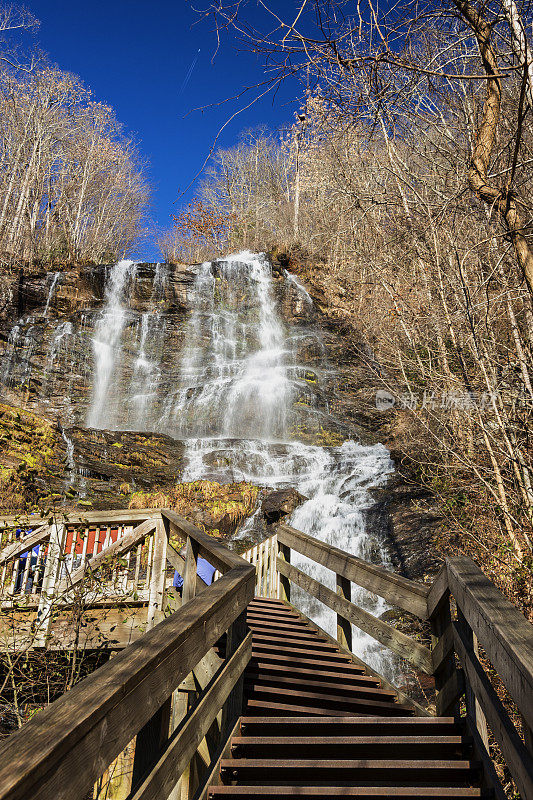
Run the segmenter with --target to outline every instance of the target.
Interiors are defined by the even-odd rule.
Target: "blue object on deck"
[[[198,557],[197,562],[197,575],[208,585],[212,585],[214,574],[216,570],[207,560],[201,557]],[[173,586],[178,589],[183,587],[183,578],[180,573],[176,570],[174,574]]]

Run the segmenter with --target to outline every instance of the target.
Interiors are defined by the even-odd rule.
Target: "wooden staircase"
[[[27,519],[22,526],[32,530],[21,540],[16,537],[20,519],[1,520],[7,544],[0,552],[0,635],[3,618],[14,658],[33,647],[69,650],[106,646],[122,650],[24,725],[0,746],[0,800],[111,798],[118,774],[123,800],[212,800],[295,796],[299,798],[487,798],[506,800],[491,754],[492,740],[497,744],[521,800],[533,800],[533,627],[467,557],[450,557],[431,585],[419,583],[365,561],[281,523],[273,536],[239,556],[168,508],[75,513],[54,524]],[[354,625],[434,681],[436,716],[374,672],[351,652]],[[352,601],[352,585],[359,586],[419,619],[430,636],[423,641],[409,636]],[[337,639],[323,632],[290,603],[295,586],[336,614]],[[71,640],[62,630],[78,595],[87,603],[79,634]],[[335,574],[334,589],[299,568],[295,552]],[[493,687],[494,673],[522,717],[517,727]],[[197,558],[206,558],[218,571],[209,587],[197,576]],[[182,603],[171,586],[175,568],[184,576]],[[132,621],[124,621],[124,607],[133,607]],[[186,541],[184,558],[172,545]],[[36,564],[29,551],[40,546]]]
[[[250,797],[259,800],[279,796],[296,796],[301,799],[351,797],[479,798],[485,796],[480,789],[481,765],[472,758],[472,742],[453,717],[415,717],[411,707],[399,703],[395,693],[381,687],[379,680],[370,675],[283,601],[256,597],[247,608],[247,623],[252,632],[252,657],[244,673],[244,712],[237,734],[231,739],[230,757],[220,760],[219,785],[209,787],[208,800]]]

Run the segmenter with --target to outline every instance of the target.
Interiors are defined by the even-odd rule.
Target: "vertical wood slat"
[[[27,554],[24,570],[22,578],[20,590],[23,595],[26,591],[31,564],[32,549],[30,549]]]
[[[16,581],[19,568],[20,564],[20,558],[15,558],[12,564],[12,568],[11,579],[9,589],[9,594],[13,595],[15,591]]]
[[[268,583],[269,563],[269,559],[270,549],[268,546],[268,540],[264,540],[262,544],[264,556],[264,564],[262,586],[262,595],[266,598],[268,595]]]
[[[135,573],[134,571],[133,587],[134,591],[137,590],[139,582],[139,576],[141,563],[142,551],[143,545],[142,542],[137,546],[136,550]]]
[[[39,551],[36,564],[33,578],[32,589],[32,593],[36,594],[40,592],[39,583],[41,577],[41,573],[44,567],[45,559],[45,544],[41,544],[39,547]]]
[[[43,645],[51,623],[51,611],[54,599],[56,585],[60,576],[62,564],[62,560],[67,530],[64,524],[53,524],[50,529],[50,535],[46,560],[43,577],[42,588],[37,613],[37,628],[38,634],[35,642],[36,646]]]
[[[97,555],[99,546],[101,529],[99,525],[95,525],[95,536],[93,546],[92,555],[93,557]]]
[[[341,646],[351,651],[352,649],[352,624],[344,617],[337,612],[337,640]],[[339,596],[351,603],[351,581],[338,574],[336,576],[336,591]]]
[[[166,553],[168,540],[164,524],[162,519],[158,519],[156,525],[156,531],[154,535],[154,542],[152,574],[151,582],[149,588],[149,598],[147,624],[149,630],[163,618],[166,565]]]
[[[447,705],[443,690],[456,671],[455,660],[453,650],[442,663],[438,669],[434,671],[434,675],[436,694],[436,716],[454,715],[458,707],[457,700]],[[436,608],[431,614],[429,620],[432,638],[432,649],[434,650],[444,635],[451,636],[452,622],[450,604],[450,593],[447,589],[443,594]]]
[[[82,549],[81,564],[85,564],[87,558],[87,554],[89,539],[89,532],[88,528],[85,528],[83,534],[83,542]]]
[[[256,597],[258,594],[258,571],[257,567],[258,563],[258,553],[257,544],[253,546],[252,551],[251,563],[256,567],[256,574],[255,593]]]
[[[277,598],[278,594],[277,581],[277,570],[276,566],[277,548],[277,537],[275,534],[270,541],[270,587],[269,596],[272,598]]]
[[[147,557],[147,568],[145,582],[145,588],[148,592],[151,578],[152,559],[153,547],[153,537],[151,534],[148,538]]]
[[[279,575],[279,593],[280,599],[290,602],[290,582],[289,578],[283,575]],[[278,541],[278,557],[290,564],[290,549],[288,545],[283,544]]]
[[[487,752],[489,752],[489,743],[487,725],[485,716],[471,686],[466,673],[465,674],[465,700],[467,713],[471,718],[478,731],[481,740]],[[479,648],[477,638],[474,634],[471,627],[466,620],[460,607],[457,607],[457,621],[464,639],[472,649],[477,658],[479,652]]]
[[[199,549],[196,542],[188,536],[186,545],[185,564],[183,580],[183,589],[182,598],[183,604],[194,598],[196,591],[197,562]]]

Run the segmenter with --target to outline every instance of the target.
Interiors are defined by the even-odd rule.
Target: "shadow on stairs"
[[[385,798],[477,798],[489,796],[480,789],[481,765],[471,759],[472,742],[455,718],[415,717],[411,708],[399,703],[394,693],[381,688],[379,680],[369,675],[329,640],[318,633],[291,607],[280,600],[255,598],[247,609],[247,622],[253,634],[252,657],[244,673],[245,714],[231,742],[230,758],[223,758],[220,763],[219,785],[209,787],[208,800],[250,797],[259,800],[279,796],[296,796],[301,799],[352,797]]]

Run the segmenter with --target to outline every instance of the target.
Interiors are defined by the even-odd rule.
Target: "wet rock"
[[[185,446],[182,442],[161,434],[89,429],[75,427],[64,432],[73,445],[74,474],[72,478],[72,485],[78,495],[94,508],[112,508],[127,505],[129,494],[135,489],[148,489],[156,487],[162,491],[168,490],[180,480]]]
[[[262,500],[261,509],[267,523],[271,524],[282,520],[285,516],[289,515],[303,502],[308,499],[293,488],[285,489],[275,490],[265,495]]]

